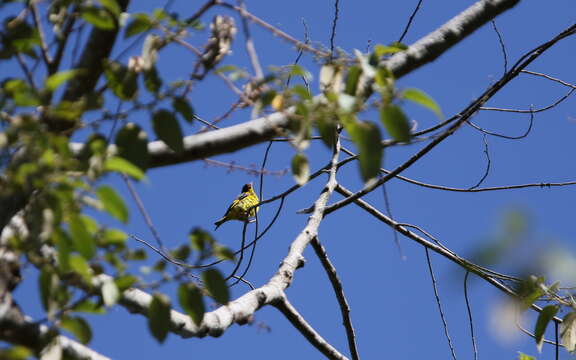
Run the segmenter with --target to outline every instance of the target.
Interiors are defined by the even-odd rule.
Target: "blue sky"
[[[400,246],[407,259],[401,259],[390,229],[352,205],[325,218],[318,233],[339,273],[348,297],[360,353],[365,358],[450,358],[450,353],[437,308],[422,246],[400,236]],[[568,254],[574,254],[574,188],[541,188],[479,193],[456,193],[426,189],[394,180],[386,185],[395,219],[423,227],[465,258],[494,241],[502,230],[503,217],[512,210],[526,214],[528,228],[521,248],[506,252],[496,269],[514,272],[538,262],[538,255],[552,247],[560,247]],[[309,359],[322,357],[274,308],[266,307],[256,313],[253,326],[233,326],[220,338],[182,339],[172,334],[162,346],[149,335],[145,317],[129,315],[124,308],[114,307],[105,316],[89,316],[95,334],[92,345],[95,350],[115,359],[177,357]],[[186,241],[188,232],[194,225],[210,230],[244,183],[259,179],[241,171],[230,171],[198,161],[149,171],[149,181],[137,187],[165,244],[173,248]],[[574,180],[576,165],[572,160],[576,114],[574,98],[569,98],[558,107],[536,115],[531,134],[518,142],[488,136],[491,169],[483,186],[493,186]],[[418,87],[434,98],[448,117],[466,107],[503,73],[503,57],[495,30],[488,24],[428,65],[398,80],[398,88]],[[337,46],[351,54],[355,48],[364,51],[369,44],[387,44],[398,39],[416,2],[342,1],[335,40]],[[477,183],[486,170],[483,135],[469,127],[464,127],[403,174],[428,183],[467,188]],[[523,2],[495,20],[506,46],[509,67],[525,52],[550,39],[574,21],[574,4],[567,0],[551,2]],[[287,294],[292,303],[331,344],[348,355],[344,329],[330,283],[311,249],[306,250],[307,265],[298,272]],[[327,178],[320,177],[289,197],[278,222],[258,244],[255,261],[247,277],[256,287],[263,284],[273,275],[291,242],[304,226],[308,217],[295,212],[312,204]],[[475,278],[469,289],[480,358],[513,359],[519,350],[542,359],[551,359],[555,350],[547,345],[539,356],[532,339],[521,334],[506,342],[493,326],[494,311],[505,298],[496,289]],[[304,39],[302,20],[306,20],[312,42],[328,45],[334,1],[246,1],[249,11],[295,37]],[[472,348],[462,287],[464,272],[452,263],[433,254],[432,260],[451,336],[459,359],[472,359]],[[527,109],[545,107],[566,93],[569,89],[543,79],[523,74],[493,98],[486,106]],[[424,1],[404,41],[408,45],[430,32],[475,2]],[[236,98],[213,74],[191,92],[190,99],[200,117],[211,120],[225,112]],[[573,65],[576,39],[568,37],[528,67],[575,84]],[[251,29],[263,67],[292,64],[296,55],[292,46],[253,24]],[[528,114],[480,112],[472,120],[482,127],[512,136],[522,134],[530,123]],[[166,81],[181,79],[192,70],[194,56],[172,45],[161,53],[158,66]],[[42,317],[36,298],[35,272],[29,269],[17,296],[25,310],[34,316]],[[247,166],[260,166],[266,145],[262,144],[212,159]],[[294,150],[287,143],[273,143],[267,168],[271,170],[289,169]],[[225,223],[214,236],[232,249],[240,246],[242,223]],[[265,176],[264,198],[281,193],[295,182],[289,174],[282,176]],[[422,147],[418,144],[385,150],[385,166],[391,169]],[[422,130],[438,121],[431,112],[406,103],[405,110]],[[363,186],[355,163],[338,172],[338,181],[354,191]],[[313,171],[328,162],[330,154],[322,144],[312,144],[306,151]],[[153,241],[150,233],[131,201],[131,221],[125,231]],[[240,30],[228,62],[249,68]],[[185,17],[195,11],[200,2],[174,1],[173,9]],[[137,1],[130,7],[129,12],[148,11],[163,4],[151,1]],[[249,110],[233,114],[222,127],[250,120]],[[382,190],[376,190],[364,199],[384,210]],[[306,53],[300,63],[317,78],[319,67]],[[277,204],[263,206],[258,219],[266,223],[272,218]],[[205,42],[206,33],[191,34],[190,42],[199,46]],[[149,129],[149,120],[144,113],[130,119]],[[111,182],[129,199],[124,183],[112,177]],[[185,134],[193,134],[201,124],[184,125]],[[231,290],[234,298],[248,290],[239,285]],[[213,9],[203,18],[207,24],[215,13],[225,10]],[[362,119],[377,121],[377,114],[366,112]],[[161,289],[173,297],[174,287]],[[157,260],[155,253],[150,253],[150,264]],[[533,329],[533,315],[525,327]],[[569,358],[562,349],[561,358]]]

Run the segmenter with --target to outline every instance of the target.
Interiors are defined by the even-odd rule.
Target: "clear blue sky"
[[[325,218],[318,232],[339,272],[351,309],[360,353],[365,359],[384,358],[409,359],[422,358],[445,359],[450,358],[422,247],[405,238],[399,238],[406,260],[401,259],[390,229],[352,205]],[[530,189],[469,194],[425,189],[393,180],[386,185],[395,219],[421,226],[462,256],[469,256],[498,237],[504,213],[517,208],[528,216],[527,250],[508,252],[497,268],[517,272],[524,266],[535,264],[545,248],[559,243],[573,255],[574,188]],[[322,357],[274,308],[266,307],[256,313],[254,326],[233,326],[220,338],[182,339],[172,334],[162,346],[149,335],[145,317],[131,315],[117,306],[104,316],[89,316],[95,334],[92,345],[95,350],[116,359],[200,358],[313,359]],[[137,187],[164,242],[172,248],[187,241],[187,232],[196,225],[210,230],[244,183],[259,179],[240,171],[230,172],[198,161],[149,171],[148,182]],[[517,142],[488,136],[491,170],[483,186],[575,180],[576,165],[573,161],[576,101],[572,97],[556,108],[536,115],[532,132],[526,139]],[[399,88],[416,87],[434,97],[447,117],[457,113],[503,74],[503,57],[496,33],[490,23],[432,63],[399,80]],[[348,53],[379,43],[386,44],[398,39],[417,1],[390,2],[341,0],[335,42]],[[465,188],[474,185],[483,175],[486,165],[483,136],[466,126],[405,172],[406,176],[430,183]],[[560,0],[552,2],[527,1],[495,19],[506,46],[509,67],[524,53],[554,36],[574,21],[574,1]],[[347,345],[338,307],[327,279],[311,248],[306,251],[307,265],[299,271],[287,293],[292,303],[331,344],[347,355]],[[279,221],[258,244],[255,261],[247,277],[257,287],[273,276],[290,243],[306,223],[307,216],[295,214],[296,210],[311,206],[326,178],[321,177],[289,197]],[[311,40],[328,46],[334,1],[294,1],[247,1],[248,10],[298,39],[304,39],[303,20],[307,23]],[[518,350],[537,356],[533,340],[523,334],[506,343],[492,325],[494,310],[504,298],[496,289],[480,281],[471,281],[469,290],[480,359],[514,359]],[[464,271],[434,254],[432,259],[449,328],[459,359],[472,359],[472,349],[462,286]],[[515,80],[489,102],[488,106],[529,109],[549,105],[569,90],[555,83],[526,75]],[[404,42],[410,45],[475,2],[471,1],[424,1]],[[225,112],[236,98],[214,75],[192,91],[190,99],[200,117],[211,120]],[[528,68],[574,83],[575,38],[562,41]],[[250,25],[262,66],[291,64],[296,56],[293,47],[254,25]],[[482,112],[472,119],[482,127],[512,136],[522,134],[528,125],[529,115]],[[160,55],[159,69],[166,82],[183,78],[190,71],[195,57],[172,45]],[[26,269],[24,285],[18,290],[18,300],[29,314],[40,317],[34,270]],[[248,166],[260,167],[266,143],[213,159]],[[267,168],[274,170],[288,169],[294,151],[288,144],[273,144]],[[239,246],[242,226],[239,221],[224,224],[214,235],[233,249]],[[290,174],[281,177],[265,176],[265,198],[280,193],[294,183]],[[389,169],[405,160],[420,147],[415,145],[386,150],[385,164]],[[421,130],[438,121],[431,112],[407,105],[405,109]],[[352,164],[338,173],[338,180],[354,191],[362,186],[356,165]],[[131,201],[131,222],[126,231],[152,241],[152,237]],[[306,151],[314,170],[328,162],[329,154],[322,144],[314,144]],[[240,31],[230,60],[249,68]],[[174,1],[173,9],[186,18],[201,2]],[[147,11],[163,4],[151,1],[134,1],[129,12]],[[249,111],[237,112],[221,126],[248,121]],[[366,197],[374,206],[384,209],[382,192],[378,190]],[[260,220],[267,224],[276,209],[275,204],[261,208]],[[317,79],[318,65],[306,54],[301,62]],[[190,41],[199,46],[205,41],[206,34],[191,34]],[[540,359],[552,359],[554,348],[545,346]],[[111,177],[110,181],[129,199],[124,184]],[[144,113],[132,119],[148,128],[149,120]],[[184,125],[185,133],[193,134],[201,124]],[[239,285],[232,290],[234,299],[248,289]],[[375,114],[367,113],[364,119],[378,121]],[[210,11],[204,19],[207,23],[216,12]],[[173,296],[172,286],[161,290]],[[258,324],[265,324],[271,331],[264,331]],[[151,252],[149,264],[158,258]],[[533,329],[532,317],[526,327]]]

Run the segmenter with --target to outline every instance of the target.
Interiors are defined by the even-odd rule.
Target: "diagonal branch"
[[[336,269],[330,260],[325,249],[317,237],[312,240],[312,246],[316,254],[320,260],[330,280],[341,310],[343,324],[346,330],[349,348],[353,360],[360,360],[355,339],[355,333],[350,315],[350,308],[345,296],[342,284],[337,274]]]
[[[340,353],[316,332],[308,323],[305,319],[293,306],[285,296],[281,300],[273,305],[308,339],[315,339],[312,343],[326,358],[336,360],[348,360],[345,356]],[[322,346],[316,346],[318,345],[324,345]]]

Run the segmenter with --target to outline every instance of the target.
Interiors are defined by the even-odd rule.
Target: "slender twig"
[[[446,191],[470,193],[492,191],[508,190],[530,188],[535,187],[542,188],[561,187],[565,186],[576,185],[576,181],[564,182],[547,182],[511,185],[480,188],[473,189],[461,188],[457,188],[438,185],[430,184],[415,180],[401,175],[397,175],[396,178],[409,183],[427,188]],[[342,146],[342,152],[352,156],[346,159],[347,162],[357,158],[355,154]],[[381,168],[380,171],[388,174],[392,171]]]
[[[559,358],[559,324],[555,322],[554,324],[555,328],[555,359],[558,360]]]
[[[242,16],[247,18],[251,21],[273,33],[275,35],[293,44],[298,48],[312,53],[320,57],[329,57],[330,54],[320,50],[314,48],[298,40],[279,29],[250,13],[239,7],[222,1],[218,1],[218,4],[222,6],[236,11]]]
[[[386,186],[386,184],[382,184],[382,190],[385,208],[387,213],[390,218],[394,218],[392,213],[392,209],[389,198],[388,193]],[[399,252],[400,256],[402,260],[406,260],[406,258],[405,254],[404,254],[400,243],[399,238],[398,232],[397,232],[392,229],[393,237],[394,237],[394,241]]]
[[[316,236],[311,242],[312,246],[322,265],[330,281],[339,304],[342,317],[343,324],[346,330],[349,349],[353,360],[358,360],[359,356],[355,339],[355,333],[350,315],[350,308],[345,296],[342,284],[337,274],[336,269],[328,257],[327,252]]]
[[[560,79],[552,77],[546,74],[541,73],[527,70],[523,70],[520,72],[528,74],[545,78],[549,80],[557,82],[565,86],[569,87],[573,89],[576,89],[576,85],[571,84]]]
[[[264,78],[264,74],[259,61],[254,42],[251,36],[247,18],[244,14],[247,13],[245,2],[242,0],[238,0],[239,7],[244,11],[240,12],[242,20],[242,26],[245,39],[245,45],[256,79],[259,80]]]
[[[438,291],[435,276],[432,267],[431,260],[429,254],[429,249],[426,247],[424,247],[429,271],[433,287],[435,298],[443,325],[445,336],[448,342],[451,353],[452,359],[456,360],[456,356],[453,344],[449,334],[447,322],[443,311],[441,302]]]
[[[45,34],[41,23],[40,14],[37,5],[35,1],[31,1],[30,4],[33,19],[35,26],[38,31],[39,38],[40,42],[40,51],[45,64],[49,70],[52,62],[47,46]]]
[[[157,230],[153,223],[151,218],[148,213],[139,195],[132,184],[131,180],[127,176],[122,174],[122,177],[126,185],[142,216],[147,226],[151,232],[159,247],[163,252],[165,248]]]
[[[337,24],[339,17],[339,0],[335,0],[334,3],[334,15],[333,17],[331,30],[330,37],[330,61],[333,60],[334,54],[335,43],[336,31]]]
[[[404,38],[407,34],[416,15],[419,10],[423,0],[419,0],[415,8],[411,14],[407,23],[402,33],[397,42],[401,44]]]
[[[474,325],[471,308],[469,299],[468,290],[468,280],[470,272],[471,271],[466,271],[466,273],[464,279],[464,292],[465,300],[469,321],[471,338],[473,350],[474,358],[474,360],[478,360],[478,352],[475,335],[474,330]]]
[[[76,6],[72,10],[71,15],[67,19],[62,31],[62,37],[58,39],[58,46],[55,54],[53,59],[48,68],[48,73],[51,75],[58,71],[60,64],[62,60],[67,43],[72,33],[72,29],[76,20],[76,16],[73,15],[76,11]],[[77,46],[73,51],[72,59],[75,64],[76,58]],[[78,36],[77,41],[79,41],[81,35],[79,30],[77,36]]]
[[[470,121],[467,122],[470,126],[481,132],[485,135],[489,135],[506,139],[511,140],[517,140],[522,139],[528,136],[532,129],[533,124],[534,120],[534,111],[530,111],[530,116],[529,125],[526,131],[522,134],[518,136],[510,136],[497,133],[489,131],[480,127],[476,125]],[[570,90],[573,91],[575,90]]]
[[[515,113],[534,113],[543,112],[551,109],[555,107],[572,95],[576,88],[573,88],[553,103],[544,107],[536,109],[510,109],[506,108],[488,107],[480,107],[479,110],[488,111],[510,112]]]
[[[226,281],[235,276],[237,271],[241,265],[244,257],[244,251],[245,247],[246,237],[247,226],[249,223],[248,221],[244,221],[243,225],[242,234],[242,239],[241,244],[240,257],[232,271],[231,274],[226,277],[225,280]],[[236,284],[237,282],[233,283]]]
[[[495,32],[496,32],[501,49],[503,56],[503,60],[504,72],[505,74],[508,70],[508,60],[506,48],[504,43],[503,38],[498,28],[497,27],[495,20],[491,20],[491,23]]]
[[[482,176],[476,184],[469,188],[469,190],[472,190],[478,188],[485,180],[488,176],[491,168],[491,161],[486,134],[483,135],[484,148],[484,152],[486,159],[486,167],[483,175]]]
[[[35,83],[34,77],[32,73],[21,54],[22,53],[17,53],[16,56],[17,61],[22,69],[30,85],[34,90],[38,91],[38,88]]]
[[[319,334],[312,327],[298,311],[294,307],[284,295],[280,300],[273,304],[292,324],[295,327],[305,336],[307,340],[327,358],[335,360],[343,360],[348,359],[333,347]]]
[[[213,6],[216,5],[217,1],[215,0],[209,0],[194,14],[186,20],[188,23],[192,23],[198,19],[207,11]]]

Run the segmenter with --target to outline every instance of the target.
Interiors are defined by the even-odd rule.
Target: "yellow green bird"
[[[226,221],[233,220],[237,220],[245,222],[250,222],[250,218],[255,216],[257,211],[259,210],[259,207],[252,208],[249,212],[248,209],[259,203],[259,199],[253,188],[252,183],[243,185],[242,192],[232,203],[227,210],[223,217],[215,222],[215,230]]]

